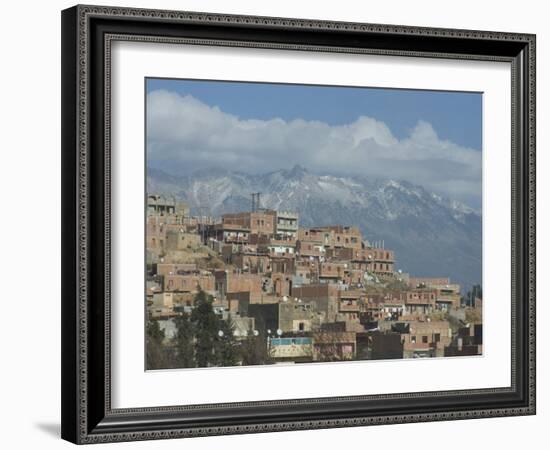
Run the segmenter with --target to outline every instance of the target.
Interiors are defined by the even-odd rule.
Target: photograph
[[[145,119],[144,151],[146,174],[143,215],[145,224],[144,252],[145,370],[149,370],[386,360],[483,356],[483,276],[482,265],[483,229],[483,92],[470,92],[191,79],[146,78],[144,85]]]
[[[494,14],[493,5],[442,12],[436,1],[425,7],[400,0],[398,8],[384,3],[346,9],[343,4],[267,6],[252,2],[248,9],[209,0],[207,6],[165,2],[155,10],[146,5],[62,5],[60,23],[41,34],[57,39],[61,66],[59,84],[51,71],[44,94],[60,96],[42,104],[60,106],[60,114],[47,114],[33,134],[24,120],[11,149],[32,138],[31,147],[48,161],[29,165],[28,152],[6,152],[23,158],[20,166],[30,170],[27,196],[37,207],[52,212],[52,197],[37,180],[60,174],[60,215],[43,234],[61,241],[60,268],[60,308],[50,308],[57,317],[35,314],[54,333],[60,356],[54,359],[39,347],[36,358],[20,358],[29,375],[48,358],[61,400],[60,436],[74,444],[133,442],[146,448],[147,441],[205,437],[237,446],[248,440],[254,448],[336,447],[346,441],[388,446],[388,425],[392,425],[392,445],[406,448],[464,447],[464,440],[450,438],[453,433],[490,447],[497,435],[500,443],[520,448],[545,420],[537,415],[537,313],[537,272],[536,133],[538,34],[547,34],[542,14]],[[47,170],[47,163],[59,162],[44,151],[43,140],[57,117],[61,168]],[[17,220],[10,236],[35,236],[33,220],[22,235]],[[56,278],[38,271],[46,287]],[[19,98],[23,118],[28,119],[28,104]],[[29,256],[16,245],[7,254]],[[29,91],[24,89],[7,89],[8,96]],[[412,441],[411,434],[431,436]],[[9,263],[18,270],[29,265]]]

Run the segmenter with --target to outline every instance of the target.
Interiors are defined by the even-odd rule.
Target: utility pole
[[[253,212],[257,212],[260,208],[260,197],[261,193],[259,192],[255,193],[251,193],[251,197],[252,201],[251,206],[251,211]]]
[[[199,213],[199,222],[198,224],[200,228],[200,231],[202,243],[206,245],[206,238],[205,221],[206,223],[205,216],[205,212],[207,211],[207,207],[201,206],[202,207],[198,207]]]

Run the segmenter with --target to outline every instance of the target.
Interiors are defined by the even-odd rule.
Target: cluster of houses
[[[467,305],[463,304],[459,286],[446,278],[414,277],[395,268],[395,254],[381,242],[367,242],[357,227],[340,225],[312,227],[300,226],[298,213],[261,208],[255,193],[249,211],[225,214],[218,218],[191,214],[187,205],[167,196],[149,194],[147,200],[146,239],[147,265],[146,297],[149,319],[159,321],[168,336],[174,333],[174,318],[179,314],[193,311],[195,294],[201,290],[212,296],[214,311],[232,324],[235,339],[240,340],[253,336],[262,339],[273,362],[299,362],[477,355],[482,353],[482,321],[466,321],[468,311],[481,311],[483,301],[479,298]]]

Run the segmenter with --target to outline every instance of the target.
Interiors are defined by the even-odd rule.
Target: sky
[[[347,87],[185,80],[146,79],[147,108],[147,164],[176,175],[212,167],[256,173],[289,168],[297,164],[314,173],[348,176],[363,175],[406,180],[479,209],[481,201],[482,94],[476,93]]]

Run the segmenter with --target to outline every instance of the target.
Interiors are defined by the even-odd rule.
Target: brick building
[[[374,243],[364,240],[358,227],[339,225],[300,228],[298,213],[259,208],[259,193],[254,193],[252,211],[224,214],[219,218],[189,216],[189,208],[171,196],[149,195],[147,202],[146,239],[146,303],[150,317],[169,322],[176,314],[193,312],[196,293],[202,289],[212,296],[215,313],[224,320],[231,318],[238,332],[238,345],[243,345],[248,332],[255,328],[265,341],[263,351],[273,351],[271,362],[287,361],[302,362],[344,360],[481,354],[481,324],[475,323],[456,332],[456,322],[465,323],[466,311],[461,303],[460,286],[443,277],[415,277],[396,269],[395,253],[381,242]],[[469,317],[480,317],[482,298],[476,299]],[[446,319],[452,317],[455,334]]]
[[[213,293],[215,290],[215,279],[212,273],[203,271],[197,271],[184,274],[176,274],[170,275],[168,274],[163,276],[163,289],[167,292],[186,292],[197,293],[201,289],[207,292]]]
[[[250,230],[250,233],[255,234],[263,234],[273,236],[276,230],[276,211],[270,210],[261,210],[257,211],[252,211],[226,214],[222,215],[222,224],[229,226],[229,225],[238,226]]]
[[[422,322],[416,321],[409,323],[409,332],[402,335],[404,350],[404,356],[408,358],[415,357],[439,357],[444,356],[444,351],[445,347],[451,344],[452,338],[452,331],[447,321],[430,321]]]

